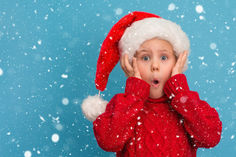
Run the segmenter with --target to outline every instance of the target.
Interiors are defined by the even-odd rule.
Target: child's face
[[[172,70],[175,65],[176,61],[176,57],[174,54],[173,48],[171,44],[167,41],[156,38],[155,38],[148,40],[143,43],[136,52],[135,57],[136,55],[137,61],[137,65],[142,79],[147,82],[150,86],[150,98],[156,99],[162,97],[164,94],[163,88],[166,82],[171,76]]]

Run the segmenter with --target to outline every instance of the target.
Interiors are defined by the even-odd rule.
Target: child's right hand
[[[135,57],[133,57],[133,62],[132,62],[133,64],[132,65],[129,63],[128,54],[123,54],[121,57],[120,61],[121,65],[121,66],[127,77],[136,77],[140,79],[141,79],[141,76],[139,70],[138,71],[137,61]]]

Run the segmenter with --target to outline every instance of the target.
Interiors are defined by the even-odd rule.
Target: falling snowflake
[[[38,40],[37,44],[38,42],[38,45],[41,45],[42,44],[42,40]]]
[[[118,9],[115,9],[115,14],[117,15],[121,15],[123,12],[124,11],[120,8],[116,8]]]
[[[62,74],[61,76],[62,78],[67,79],[68,77],[68,75],[66,74]]]
[[[170,3],[168,6],[168,10],[171,11],[175,10],[176,8],[175,4],[174,3]]]
[[[56,134],[53,134],[51,138],[52,142],[57,143],[59,140],[59,135],[55,133]]]
[[[1,67],[0,69],[0,76],[4,75],[3,74],[3,71]]]
[[[201,5],[197,5],[195,8],[196,12],[199,14],[204,12],[203,6]]]
[[[215,50],[217,46],[216,43],[211,43],[210,46],[211,49],[214,50]]]
[[[31,151],[27,151],[29,150],[25,151],[24,156],[25,157],[31,157],[32,155]]]
[[[62,104],[66,106],[67,105],[69,104],[69,99],[67,98],[63,98],[62,100]]]

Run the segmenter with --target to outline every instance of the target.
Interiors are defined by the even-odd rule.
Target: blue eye
[[[162,56],[161,59],[162,60],[167,60],[167,57],[166,56]]]
[[[150,59],[150,57],[148,56],[144,56],[141,58],[145,61],[151,60]]]

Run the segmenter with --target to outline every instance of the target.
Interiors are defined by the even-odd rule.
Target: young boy
[[[105,89],[109,74],[120,59],[121,66],[128,77],[126,82],[125,93],[115,95],[106,106],[105,112],[96,117],[90,116],[95,114],[94,110],[88,114],[88,102],[84,102],[82,106],[83,111],[89,119],[97,118],[93,123],[94,127],[94,133],[99,146],[106,151],[116,152],[118,157],[155,157],[174,157],[178,156],[185,157],[195,157],[198,148],[203,147],[208,148],[213,147],[219,143],[221,135],[222,125],[216,110],[200,99],[197,92],[190,91],[184,74],[182,74],[187,67],[187,60],[189,49],[189,41],[186,35],[178,25],[170,21],[163,19],[156,15],[143,12],[133,12],[124,17],[114,25],[103,43],[98,61],[96,77],[96,86],[100,91]],[[107,103],[97,102],[101,105]]]

